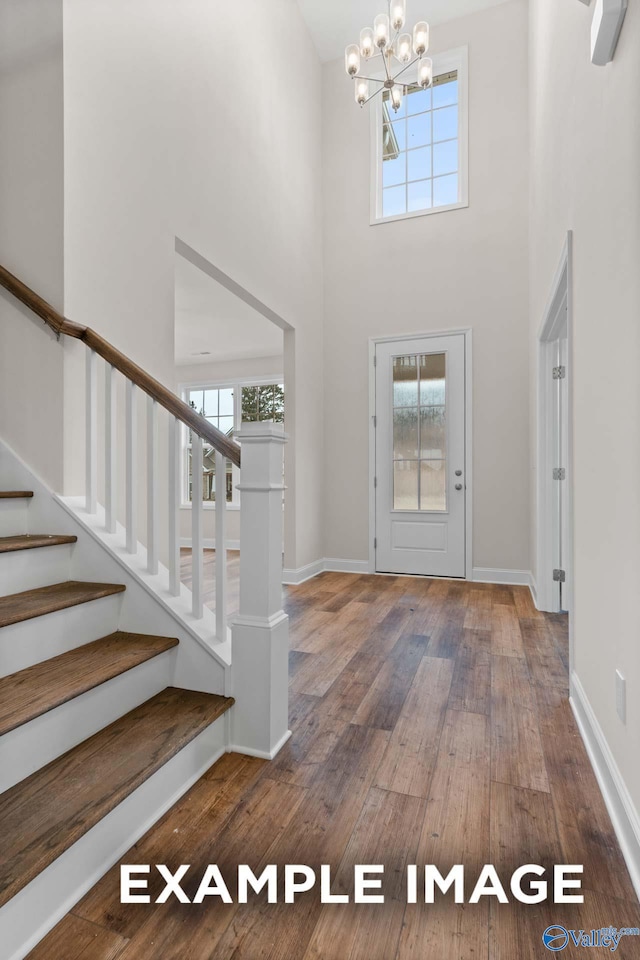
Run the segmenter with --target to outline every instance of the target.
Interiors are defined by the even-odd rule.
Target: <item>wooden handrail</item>
[[[7,270],[0,265],[0,284],[38,316],[59,336],[63,335],[82,340],[86,345],[157,402],[169,413],[191,429],[205,441],[239,467],[241,462],[240,446],[211,424],[187,404],[90,328],[73,323],[57,312],[53,307]]]

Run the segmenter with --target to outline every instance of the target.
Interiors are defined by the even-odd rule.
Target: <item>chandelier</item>
[[[389,91],[389,98],[395,114],[399,110],[407,85],[414,84],[425,90],[432,84],[432,60],[425,56],[429,46],[429,24],[424,21],[416,22],[412,33],[402,32],[406,19],[406,0],[389,0],[387,13],[382,13],[375,18],[373,28],[366,27],[361,31],[359,44],[354,43],[347,46],[345,52],[345,70],[355,83],[355,100],[361,107],[385,90]],[[382,59],[384,71],[378,78],[361,74],[362,60],[368,63]],[[407,72],[417,63],[417,71],[411,79]],[[371,84],[379,85],[372,92]]]

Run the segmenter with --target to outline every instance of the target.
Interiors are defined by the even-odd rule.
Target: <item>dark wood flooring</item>
[[[291,624],[291,740],[272,763],[230,754],[221,759],[121,861],[132,863],[192,864],[184,889],[192,895],[205,865],[216,862],[229,882],[238,863],[248,863],[256,872],[268,863],[331,864],[336,892],[350,892],[354,863],[379,863],[385,866],[385,905],[322,905],[315,890],[293,904],[267,904],[261,894],[245,905],[120,904],[118,867],[111,870],[33,952],[29,960],[408,960],[539,960],[550,955],[541,942],[542,932],[552,923],[580,929],[640,926],[640,909],[567,699],[567,618],[537,613],[526,588],[410,578],[325,574],[286,592]],[[464,864],[470,875],[492,862],[505,878],[520,864],[584,863],[584,905],[452,904],[450,896],[431,906],[407,905],[403,881],[406,863]],[[627,960],[640,958],[640,938],[625,938],[613,956]],[[608,956],[610,951],[568,947],[561,957]],[[151,887],[152,901],[164,884],[154,880]]]

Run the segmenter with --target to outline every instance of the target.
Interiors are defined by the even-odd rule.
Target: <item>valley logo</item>
[[[623,928],[619,929],[614,927],[603,928],[587,932],[583,930],[569,930],[560,925],[552,925],[545,930],[542,936],[543,945],[551,952],[561,952],[571,943],[575,946],[608,948],[611,952],[615,952],[623,936],[640,936],[640,928]]]

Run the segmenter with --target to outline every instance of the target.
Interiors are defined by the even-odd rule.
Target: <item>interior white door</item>
[[[465,577],[466,484],[465,478],[465,334],[452,335],[380,342],[376,346],[375,386],[376,446],[375,464],[376,538],[376,570],[380,572],[455,577]]]

